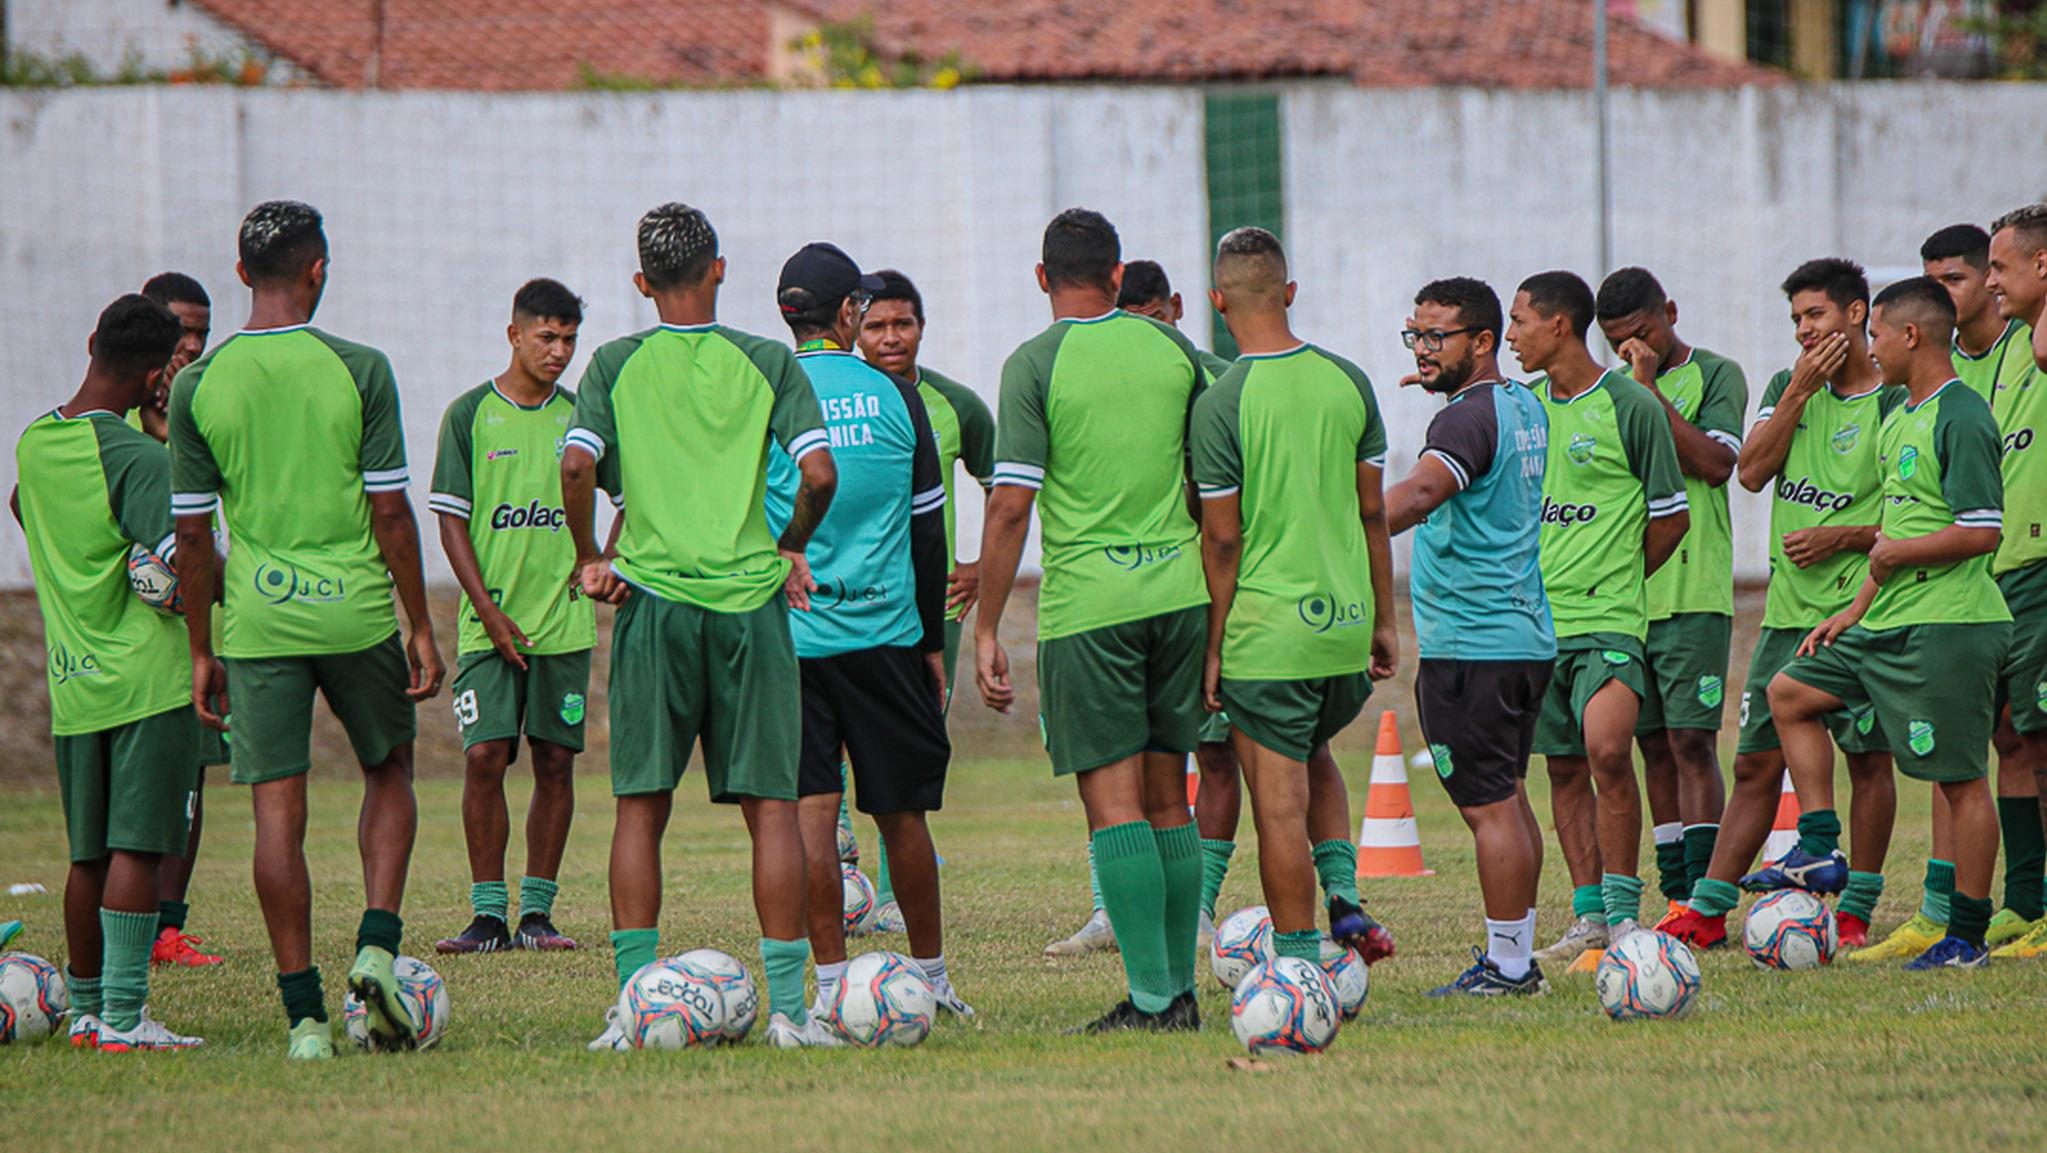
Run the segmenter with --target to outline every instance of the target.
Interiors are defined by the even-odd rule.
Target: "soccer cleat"
[[[1838,947],[1845,949],[1860,949],[1866,947],[1868,943],[1869,923],[1857,915],[1850,913],[1841,913],[1836,916],[1838,943]]]
[[[2027,933],[1992,951],[1991,956],[2000,959],[2037,959],[2047,955],[2047,917],[2033,923]]]
[[[289,1034],[287,1057],[292,1060],[315,1060],[330,1059],[336,1056],[329,1023],[308,1018],[296,1022],[291,1028]]]
[[[23,922],[17,919],[13,919],[5,921],[0,921],[0,949],[5,949],[10,942],[23,930]]]
[[[1329,898],[1330,937],[1338,943],[1356,949],[1368,966],[1393,957],[1395,950],[1394,940],[1390,932],[1357,905],[1341,898]]]
[[[765,1042],[772,1047],[786,1049],[808,1047],[843,1047],[847,1044],[825,1021],[819,1013],[810,1012],[802,1026],[795,1025],[785,1014],[777,1013],[771,1016],[765,1035]]]
[[[74,1048],[83,1049],[95,1049],[98,1045],[99,1035],[102,1025],[99,1018],[91,1014],[72,1012],[68,1032],[70,1045]]]
[[[1480,947],[1474,946],[1471,951],[1475,963],[1450,983],[1429,991],[1426,995],[1435,998],[1464,995],[1485,997],[1502,996],[1533,996],[1548,993],[1548,984],[1539,966],[1532,963],[1527,973],[1519,980],[1506,977],[1494,962],[1488,958]]]
[[[1578,954],[1566,968],[1566,972],[1572,974],[1594,974],[1606,951],[1605,947],[1590,948]]]
[[[464,954],[491,953],[513,948],[511,935],[504,920],[495,916],[477,915],[460,935],[438,941],[435,947],[439,954]],[[522,931],[526,923],[522,920]]]
[[[1198,1032],[1201,1028],[1201,1023],[1198,1000],[1194,991],[1190,990],[1179,995],[1158,1017],[1158,1030],[1164,1032]]]
[[[627,1051],[632,1048],[624,1028],[625,1013],[616,1003],[606,1009],[605,1016],[606,1026],[598,1036],[586,1045],[587,1052]]]
[[[152,944],[151,963],[157,966],[205,967],[222,963],[223,957],[199,951],[195,946],[203,944],[203,939],[187,934],[176,928],[164,928]]]
[[[1609,938],[1607,926],[1586,916],[1581,916],[1575,920],[1555,942],[1543,949],[1535,951],[1533,957],[1537,962],[1568,963],[1589,949],[1605,949]]]
[[[1725,915],[1706,915],[1686,907],[1679,913],[1667,916],[1657,924],[1656,931],[1665,933],[1696,949],[1709,949],[1724,946],[1728,937]]]
[[[1915,959],[1907,963],[1904,968],[1911,971],[1928,971],[1947,968],[1975,969],[1986,966],[1989,959],[1989,951],[1985,946],[1972,944],[1954,936],[1944,936]]]
[[[1946,936],[1946,926],[1934,922],[1920,914],[1916,913],[1881,942],[1848,954],[1847,959],[1858,962],[1871,961],[1892,961],[1916,958]]]
[[[1114,931],[1103,909],[1095,909],[1083,926],[1070,937],[1048,944],[1043,952],[1046,957],[1078,956],[1101,951],[1115,951],[1117,947]]]
[[[95,1048],[102,1053],[117,1053],[151,1051],[171,1051],[195,1048],[205,1045],[202,1038],[176,1034],[143,1012],[135,1028],[124,1031],[114,1029],[102,1020],[99,1026]]]
[[[1654,927],[1657,931],[1668,932],[1667,926],[1673,924],[1690,911],[1689,905],[1682,901],[1671,899],[1668,903],[1668,908],[1661,918],[1656,922]]]
[[[2031,929],[2033,922],[2028,921],[2009,907],[1997,911],[1990,921],[1985,934],[1985,946],[1994,949],[2023,936]]]
[[[1066,1030],[1067,1035],[1096,1035],[1126,1031],[1157,1032],[1163,1029],[1165,1014],[1151,1014],[1138,1009],[1131,1000],[1124,1000],[1113,1007],[1100,1017],[1086,1024]]]
[[[373,1051],[408,1050],[417,1045],[416,1026],[400,1000],[400,986],[393,970],[394,957],[391,953],[374,946],[364,946],[347,976],[347,987],[365,1007],[369,1046]]]
[[[579,947],[575,940],[562,934],[555,928],[547,914],[531,913],[522,917],[512,941],[519,949],[535,951],[570,951]],[[502,922],[497,922],[500,933],[503,928]],[[478,922],[493,919],[479,917]],[[471,931],[478,927],[472,923]]]
[[[1846,856],[1838,850],[1824,856],[1810,855],[1795,845],[1779,860],[1741,878],[1739,886],[1748,892],[1769,892],[1794,888],[1817,894],[1837,894],[1845,890],[1849,870]]]
[[[1211,911],[1204,909],[1199,911],[1197,925],[1197,951],[1205,951],[1211,945],[1214,934],[1214,923]]]
[[[963,1021],[976,1017],[976,1011],[961,998],[949,982],[941,988],[934,989],[935,1001],[937,1008]]]
[[[873,931],[877,933],[902,933],[907,931],[907,923],[898,902],[892,900],[878,907],[875,915]]]

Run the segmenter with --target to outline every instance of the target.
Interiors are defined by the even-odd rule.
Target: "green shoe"
[[[399,998],[400,986],[394,972],[394,955],[376,946],[364,946],[347,976],[348,989],[364,1006],[371,1051],[413,1049],[417,1042],[415,1027]]]
[[[2024,936],[2033,927],[2033,922],[2027,920],[2008,907],[1999,910],[1992,918],[1985,933],[1985,942],[1988,947],[1995,948]]]
[[[293,1024],[289,1034],[288,1058],[294,1060],[321,1060],[334,1058],[335,1054],[330,1024],[308,1018]]]
[[[23,928],[23,923],[19,920],[9,920],[0,923],[0,949],[4,949]]]

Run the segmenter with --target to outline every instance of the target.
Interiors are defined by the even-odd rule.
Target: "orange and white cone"
[[[1786,855],[1798,842],[1797,822],[1802,812],[1788,770],[1784,775],[1779,801],[1772,829],[1764,845],[1762,855],[1765,863],[1777,861]]]
[[[1197,759],[1193,756],[1189,755],[1186,768],[1186,790],[1187,804],[1190,812],[1195,811],[1200,781]]]
[[[1424,866],[1411,794],[1395,714],[1390,710],[1383,712],[1358,844],[1358,876],[1371,878],[1428,876],[1434,873]]]

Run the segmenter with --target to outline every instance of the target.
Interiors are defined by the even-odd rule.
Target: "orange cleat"
[[[223,957],[202,952],[195,947],[203,943],[203,939],[186,934],[175,928],[164,928],[153,943],[151,953],[152,965],[163,966],[204,967],[222,963]]]
[[[1836,918],[1839,947],[1859,949],[1868,946],[1869,923],[1854,914],[1841,913]]]

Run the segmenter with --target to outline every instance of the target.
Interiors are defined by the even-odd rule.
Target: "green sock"
[[[553,905],[561,886],[552,879],[523,875],[520,883],[520,910],[522,918],[529,916],[538,916],[551,919]]]
[[[122,912],[101,907],[99,914],[104,943],[102,978],[104,1012],[101,1018],[115,1030],[125,1032],[135,1028],[148,995],[150,952],[157,930],[157,914]]]
[[[896,898],[892,886],[889,863],[889,858],[886,845],[877,838],[879,862],[875,882],[877,894],[877,908],[895,902]]]
[[[1687,887],[1693,889],[1705,878],[1715,849],[1719,827],[1718,823],[1702,823],[1685,827],[1683,838],[1683,846]]]
[[[1850,871],[1845,888],[1838,905],[1838,913],[1855,916],[1867,924],[1873,922],[1873,914],[1884,888],[1884,876],[1880,873]]]
[[[1325,898],[1340,898],[1354,905],[1362,905],[1357,886],[1356,846],[1344,837],[1314,843],[1312,850],[1314,864]]]
[[[356,943],[357,951],[369,947],[381,948],[395,957],[399,952],[402,939],[403,922],[398,914],[386,910],[366,909],[361,917]]]
[[[1273,937],[1275,954],[1282,957],[1294,957],[1320,964],[1321,936],[1318,930],[1310,929],[1296,932],[1275,933]]]
[[[1089,878],[1093,911],[1104,911],[1104,905],[1099,871],[1097,867],[1095,848],[1091,837],[1087,849]]]
[[[1704,916],[1723,916],[1738,905],[1741,891],[1732,883],[1702,878],[1694,887],[1688,903],[1690,908]]]
[[[1923,885],[1923,897],[1919,915],[1938,925],[1947,925],[1950,921],[1951,898],[1955,890],[1955,867],[1953,863],[1929,858]]]
[[[1992,913],[1992,902],[1987,898],[1974,898],[1958,892],[1951,895],[1951,917],[1948,929],[1948,935],[1961,939],[1979,948],[1985,944],[1985,936]]]
[[[613,930],[609,935],[614,952],[614,964],[618,987],[622,990],[629,978],[641,968],[657,959],[659,936],[658,928]]]
[[[1195,825],[1190,823],[1168,829],[1153,829],[1164,885],[1163,919],[1169,980],[1176,996],[1195,990],[1195,954],[1204,878],[1204,856],[1202,843]]]
[[[71,1011],[80,1015],[100,1016],[103,1010],[103,995],[102,978],[98,976],[87,978],[78,976],[67,967],[64,973]]]
[[[1165,928],[1166,883],[1158,845],[1149,822],[1135,821],[1096,830],[1093,835],[1105,909],[1116,935],[1133,1003],[1142,1011],[1156,1014],[1165,1010],[1181,991],[1174,982],[1168,957]]]
[[[1589,918],[1600,923],[1605,923],[1605,918],[1602,887],[1598,883],[1576,887],[1573,891],[1571,909],[1574,918]]]
[[[183,930],[189,914],[189,907],[186,901],[162,900],[159,902],[158,925],[159,934],[165,929]]]
[[[505,923],[508,916],[509,894],[507,885],[503,880],[472,883],[471,889],[472,915],[481,917],[488,916]],[[524,892],[522,881],[522,897]]]
[[[1602,902],[1608,926],[1618,926],[1624,921],[1639,921],[1641,899],[1644,887],[1643,882],[1638,878],[1621,874],[1603,874],[1601,885]]]
[[[1997,806],[2006,857],[2004,906],[2029,922],[2039,920],[2047,910],[2047,830],[2043,830],[2041,808],[2036,797],[1998,797]]]
[[[307,1019],[323,1023],[329,1020],[325,1002],[320,969],[316,966],[288,973],[279,973],[276,979],[289,1026]]]
[[[804,997],[805,971],[811,956],[809,939],[786,940],[761,938],[760,949],[769,991],[769,1012],[784,1014],[795,1025],[802,1026],[809,1021]]]
[[[1217,901],[1236,847],[1234,841],[1202,838],[1200,842],[1202,859],[1201,907],[1213,921]]]
[[[1659,879],[1659,890],[1667,900],[1684,900],[1688,892],[1683,826],[1676,822],[1658,826],[1653,829],[1655,858]]]
[[[1835,809],[1815,809],[1801,813],[1797,822],[1800,851],[1813,856],[1826,856],[1838,850],[1840,834],[1842,827]]]

